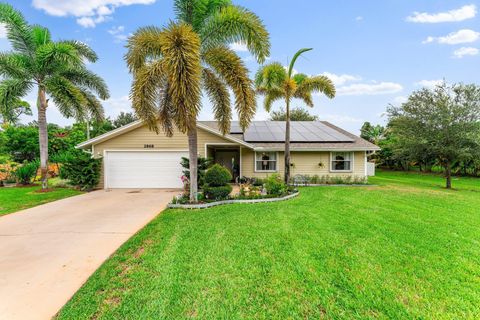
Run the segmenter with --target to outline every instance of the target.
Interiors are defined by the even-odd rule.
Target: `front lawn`
[[[298,319],[302,318],[361,319],[373,318],[394,319],[475,319],[480,317],[480,179],[462,179],[454,181],[455,190],[448,191],[442,188],[444,182],[441,177],[399,173],[381,172],[369,181],[379,186],[359,187],[317,187],[303,188],[299,197],[290,201],[250,205],[244,204],[222,206],[200,211],[167,210],[129,241],[99,269],[60,312],[58,319],[169,319],[188,318],[211,319],[225,318],[266,319]]]
[[[49,202],[79,194],[82,192],[67,188],[54,188],[53,191],[43,193],[35,192],[42,188],[39,186],[32,186],[30,187],[4,187],[0,188],[0,216],[10,213],[25,209]]]

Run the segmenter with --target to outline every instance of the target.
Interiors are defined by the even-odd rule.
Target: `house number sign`
[[[150,149],[154,148],[154,144],[144,144],[144,148]]]

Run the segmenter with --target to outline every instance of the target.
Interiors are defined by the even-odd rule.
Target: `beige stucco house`
[[[77,148],[91,151],[93,157],[103,158],[102,173],[99,188],[174,188],[183,186],[181,180],[182,170],[180,163],[181,157],[188,157],[188,145],[187,136],[179,132],[170,137],[150,131],[140,120],[79,144]],[[210,157],[230,170],[234,177],[264,177],[273,173],[284,174],[284,137],[285,123],[273,121],[254,121],[244,133],[235,121],[229,134],[222,135],[214,121],[199,121],[197,125],[198,129],[198,149],[200,157]],[[363,177],[367,176],[367,154],[380,149],[375,145],[325,121],[311,121],[306,122],[292,122],[291,131],[291,149],[292,175],[318,175]]]

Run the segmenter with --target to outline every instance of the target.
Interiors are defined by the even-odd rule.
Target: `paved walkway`
[[[177,192],[173,190],[127,190],[97,191],[57,201],[8,215],[0,217],[0,319],[50,319],[71,297],[97,268],[123,243],[164,209],[167,204]]]

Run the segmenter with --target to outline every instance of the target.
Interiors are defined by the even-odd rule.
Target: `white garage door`
[[[105,184],[107,188],[180,188],[183,186],[180,178],[182,176],[181,157],[188,157],[188,152],[168,151],[106,151],[105,168]]]

